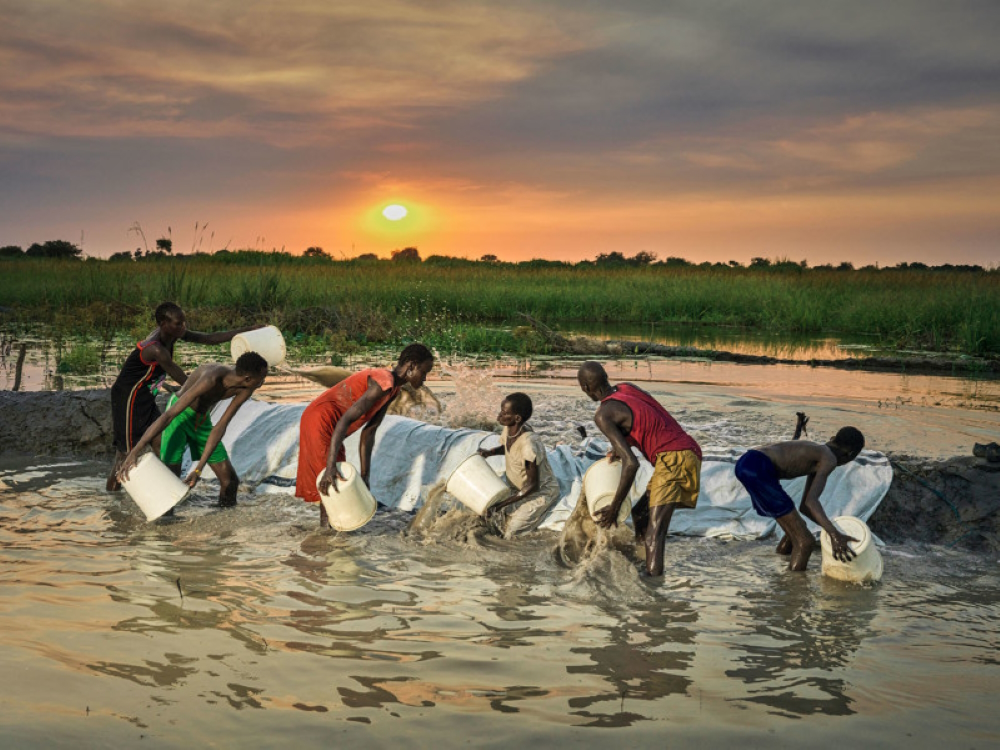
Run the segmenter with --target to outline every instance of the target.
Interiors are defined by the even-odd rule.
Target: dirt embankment
[[[110,455],[112,448],[110,389],[97,390],[24,392],[0,391],[0,452],[43,455],[78,455],[99,456]]]
[[[940,461],[904,456],[890,456],[894,467],[894,479],[888,494],[870,520],[872,530],[888,542],[897,543],[909,540],[990,553],[1000,553],[1000,464],[969,456]],[[0,391],[0,453],[47,455],[85,455],[89,457],[110,457],[112,450],[110,397],[108,389],[78,391],[13,393]]]

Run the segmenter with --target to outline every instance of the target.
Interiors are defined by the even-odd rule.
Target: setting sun
[[[393,204],[383,209],[382,214],[385,218],[391,221],[397,221],[406,217],[408,213],[407,209],[403,205]]]

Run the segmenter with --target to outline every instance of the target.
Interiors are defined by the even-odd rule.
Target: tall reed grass
[[[488,327],[520,325],[522,312],[550,324],[570,322],[660,323],[667,322],[731,325],[765,332],[875,334],[888,346],[957,351],[976,355],[1000,353],[1000,273],[898,269],[849,271],[813,269],[787,273],[749,268],[650,267],[604,268],[591,266],[537,267],[525,264],[464,263],[451,266],[362,261],[331,262],[300,260],[243,264],[212,256],[118,263],[102,261],[19,260],[0,262],[0,306],[12,308],[17,319],[56,322],[70,330],[125,328],[150,319],[150,309],[167,298],[183,305],[199,328],[209,329],[250,320],[274,322],[293,336],[339,332],[361,343],[389,343],[408,338],[453,338],[460,348],[503,347],[513,340],[509,334],[487,333]],[[117,323],[108,320],[108,310],[117,310]]]

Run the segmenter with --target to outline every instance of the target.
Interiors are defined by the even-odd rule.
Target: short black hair
[[[434,360],[434,355],[426,346],[420,343],[411,343],[404,348],[400,354],[398,360],[398,365],[402,365],[410,363],[421,364],[425,362]]]
[[[522,422],[527,422],[530,418],[533,412],[533,405],[530,397],[524,393],[520,392],[514,392],[505,397],[504,401],[510,404],[511,410],[516,414],[522,417]]]
[[[173,302],[162,302],[155,310],[154,317],[158,326],[169,317],[176,320],[183,314],[182,308],[177,304]]]
[[[248,351],[240,355],[235,364],[235,373],[243,375],[266,375],[269,368],[267,361],[259,353],[252,351]]]
[[[839,430],[834,438],[834,442],[848,452],[856,456],[865,447],[865,440],[863,435],[857,428],[850,426],[845,426]]]

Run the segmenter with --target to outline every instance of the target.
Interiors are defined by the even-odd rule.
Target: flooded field
[[[865,588],[823,579],[816,563],[804,576],[786,572],[771,543],[670,538],[665,579],[641,580],[634,562],[606,548],[572,570],[555,563],[551,532],[515,544],[477,534],[474,519],[452,512],[418,533],[409,531],[410,514],[383,511],[362,532],[335,535],[318,531],[315,511],[288,497],[245,495],[235,510],[219,511],[205,497],[185,506],[177,519],[147,525],[127,497],[102,492],[102,464],[74,463],[28,466],[6,463],[0,469],[0,502],[0,615],[4,628],[0,722],[5,747],[218,746],[298,744],[498,746],[530,740],[570,742],[580,746],[712,746],[733,742],[749,747],[841,744],[869,747],[988,747],[1000,739],[993,703],[999,680],[1000,568],[997,561],[937,548],[889,547],[883,583]]]
[[[213,505],[215,487],[207,480],[175,518],[147,524],[127,496],[103,492],[106,462],[0,457],[0,623],[4,630],[0,719],[3,747],[220,746],[339,743],[349,746],[506,746],[520,742],[669,747],[830,745],[983,748],[1000,741],[1000,722],[991,708],[1000,682],[1000,560],[938,546],[896,545],[884,549],[886,575],[878,586],[846,585],[821,577],[817,557],[806,574],[788,573],[771,540],[752,542],[670,537],[664,579],[643,579],[630,555],[604,547],[572,569],[557,562],[552,531],[510,543],[487,535],[472,516],[455,509],[410,528],[414,515],[381,510],[367,527],[350,535],[320,532],[316,510],[286,495],[241,493],[239,507],[222,512]],[[875,450],[944,457],[960,455],[1000,434],[1000,391],[996,380],[832,371],[794,366],[755,366],[648,358],[608,362],[611,380],[633,380],[654,393],[704,446],[747,446],[789,437],[797,409],[810,413],[811,438],[824,439],[844,423],[860,427]],[[490,428],[502,394],[524,389],[536,402],[535,428],[550,446],[596,435],[592,406],[575,385],[575,360],[441,361],[428,384],[446,405],[441,424]],[[281,402],[308,401],[323,389],[285,370],[271,375],[258,398]],[[54,386],[52,368],[37,360],[23,374],[32,391]],[[224,360],[221,349],[184,347],[184,356]],[[66,381],[62,387],[94,386],[95,382]]]

